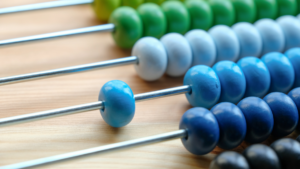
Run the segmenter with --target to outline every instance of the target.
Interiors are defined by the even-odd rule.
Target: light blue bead
[[[130,123],[134,116],[135,112],[135,101],[133,93],[130,87],[125,83],[121,81],[117,80],[112,80],[103,85],[100,92],[99,97],[99,101],[104,101],[104,108],[100,110],[102,116],[105,122],[114,127],[122,127]]]
[[[190,85],[192,89],[191,93],[186,93],[186,96],[190,104],[195,107],[201,107],[210,108],[214,105],[216,104],[219,99],[221,91],[221,88],[219,79],[217,75],[212,68],[209,67],[204,65],[200,65],[190,68],[188,71],[185,75],[184,80],[184,85]]]
[[[246,80],[246,88],[245,97],[251,96],[262,97],[268,92],[271,82],[270,74],[265,64],[259,59],[255,57],[245,57],[238,62],[238,65],[242,70],[245,76]]]
[[[289,59],[291,63],[293,66],[295,73],[295,79],[293,87],[300,87],[300,48],[293,48],[285,52],[285,54]]]
[[[295,77],[295,75],[293,67],[291,63],[288,58],[284,55],[280,53],[276,52],[272,52],[263,56],[261,60],[264,62],[268,69],[270,73],[271,77],[271,83],[270,87],[269,92],[281,92],[285,93],[289,91],[293,85]]]
[[[223,61],[216,63],[213,68],[219,78],[221,85],[221,95],[219,101],[222,102],[230,102],[235,103],[239,101],[243,97],[246,90],[246,80],[244,74],[240,68],[237,64],[231,61]]]
[[[282,29],[285,37],[285,47],[284,51],[294,47],[300,47],[300,21],[294,16],[288,15],[284,15],[286,16],[282,16],[277,19],[277,22]]]

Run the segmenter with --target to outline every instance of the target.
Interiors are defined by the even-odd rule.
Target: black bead
[[[274,151],[269,147],[265,145],[261,144],[256,144],[247,148],[243,153],[244,157],[246,158],[251,169],[281,169],[280,163],[279,159]]]
[[[296,139],[300,144],[300,134]]]
[[[241,154],[231,151],[227,151],[220,154],[216,157],[215,158],[212,162],[210,166],[210,169],[250,169],[249,165],[248,165],[247,161]]]
[[[300,143],[295,140],[289,138],[286,138],[275,141],[272,145],[271,143],[271,147],[276,153],[279,158],[281,165],[282,168],[285,169],[299,169],[300,167]]]

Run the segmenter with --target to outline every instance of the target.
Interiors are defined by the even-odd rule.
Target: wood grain
[[[183,94],[164,98],[137,103],[136,114],[133,120],[128,126],[118,129],[110,128],[102,119],[98,110],[8,127],[0,129],[0,166],[69,152],[152,135],[177,130],[181,116],[190,107]],[[132,65],[118,67],[46,79],[15,84],[0,87],[0,118],[30,113],[97,101],[98,92],[103,84],[110,80],[116,79],[124,81],[130,85],[136,94],[165,88],[178,86],[182,84],[182,78],[171,78],[166,76],[156,82],[148,83],[138,78]],[[131,51],[119,49],[114,43],[109,33],[95,33],[82,35],[16,45],[0,47],[0,77],[15,75],[100,61],[129,56]],[[175,140],[104,155],[100,155],[62,163],[39,168],[70,168],[79,169],[86,168],[91,169],[98,168],[137,169],[160,168],[175,169],[179,168],[200,169],[207,169],[212,158],[223,150],[217,148],[210,154],[203,156],[195,156],[188,153],[182,145],[180,140]],[[0,16],[0,39],[5,39],[64,30],[102,24],[96,20],[89,5],[76,6],[6,15]],[[0,7],[5,7],[46,1],[48,0],[1,0]],[[234,151],[241,152],[248,144],[244,143]],[[269,139],[266,144],[270,143]]]

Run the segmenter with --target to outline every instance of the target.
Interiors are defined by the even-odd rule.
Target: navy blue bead
[[[213,66],[214,71],[216,72],[219,78],[221,85],[221,91],[220,102],[230,102],[235,103],[242,99],[244,95],[246,88],[246,80],[244,74],[240,68],[237,64],[231,61],[220,61]]]
[[[288,58],[293,66],[295,73],[295,79],[293,87],[300,87],[300,48],[293,48],[285,52],[285,54]]]
[[[112,80],[103,85],[100,92],[99,97],[99,101],[104,101],[104,108],[100,110],[102,116],[105,122],[114,127],[122,127],[128,124],[133,119],[135,112],[135,101],[133,93],[130,87],[125,83],[121,81],[117,80]]]
[[[295,77],[295,75],[293,67],[291,63],[288,58],[284,55],[280,53],[276,52],[272,52],[263,56],[261,60],[264,62],[268,69],[270,73],[271,77],[271,83],[270,87],[269,92],[281,92],[285,93],[289,91],[293,85]]]
[[[243,113],[246,119],[247,127],[247,133],[245,138],[245,142],[246,141],[250,143],[257,143],[262,142],[268,138],[271,133],[273,129],[274,124],[274,120],[272,112],[270,108],[267,103],[263,100],[257,97],[248,97],[240,101],[237,105]]]
[[[188,135],[186,138],[182,138],[181,140],[186,149],[193,154],[198,155],[203,155],[208,153],[212,151],[216,146],[219,139],[219,133],[220,135],[219,127],[218,123],[214,115],[208,110],[204,108],[200,108],[199,107],[195,108],[192,108],[185,112],[181,119],[180,124],[180,129],[185,129],[188,131]]]
[[[221,88],[219,79],[217,75],[212,68],[209,67],[204,65],[200,65],[190,68],[188,71],[185,75],[184,80],[184,85],[190,85],[192,89],[191,93],[186,93],[186,96],[190,104],[195,107],[201,107],[210,108],[214,105],[216,104],[219,99],[221,92]]]
[[[247,131],[246,120],[243,114],[239,108],[235,105],[231,103],[227,102],[223,102],[218,104],[211,109],[211,111],[215,116],[218,122],[220,129],[220,137],[218,145],[220,148],[227,149],[232,149],[238,146],[244,139]]]
[[[278,92],[275,92],[268,94],[264,99],[271,109],[273,114],[274,120],[274,125],[272,133],[274,136],[281,137],[288,135],[294,131],[298,123],[299,117],[297,108],[295,104],[291,98],[285,94],[283,93]]]
[[[238,63],[238,65],[242,70],[245,76],[246,80],[246,88],[245,97],[251,96],[262,97],[268,92],[271,83],[271,79],[270,74],[265,64],[259,59],[255,57],[248,57],[241,59]]]
[[[298,115],[299,115],[300,105],[300,87],[299,87],[297,88],[296,88],[289,92],[288,96],[292,99],[296,106],[298,111]],[[300,129],[300,123],[298,123],[297,129]]]
[[[215,157],[213,161],[211,162],[210,167],[209,169],[250,169],[249,165],[246,159],[240,154],[236,152],[232,151],[227,151],[225,152],[224,152]]]

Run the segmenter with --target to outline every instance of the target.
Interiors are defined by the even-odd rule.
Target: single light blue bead
[[[223,61],[216,63],[213,67],[213,69],[216,73],[219,78],[221,86],[221,95],[219,101],[222,102],[230,102],[235,103],[242,99],[246,90],[246,80],[244,74],[240,68],[237,64],[231,61]]]
[[[198,65],[189,69],[184,78],[184,85],[190,85],[192,89],[190,93],[186,93],[186,96],[190,104],[195,107],[201,107],[210,108],[215,105],[218,101],[221,93],[221,87],[219,79],[217,75],[212,68],[209,67],[204,65]]]
[[[283,137],[288,135],[292,133],[295,129],[298,123],[299,117],[297,108],[295,104],[291,98],[285,94],[283,93],[277,92],[273,92],[264,97],[264,101],[268,104],[272,111],[274,119],[274,125],[273,129],[272,134],[277,137]]]
[[[238,146],[244,139],[246,135],[247,129],[246,120],[243,114],[239,108],[235,105],[231,103],[227,102],[223,102],[216,105],[211,109],[211,111],[215,116],[218,122],[220,130],[220,136],[218,144],[219,147],[223,149],[232,149]]]
[[[289,91],[293,85],[295,77],[295,75],[293,67],[291,63],[288,58],[284,55],[280,53],[276,52],[272,52],[263,56],[261,60],[264,62],[268,69],[270,73],[271,79],[271,83],[270,87],[269,92],[281,92],[285,93]]]
[[[293,87],[300,87],[300,48],[293,48],[285,52],[285,54],[288,58],[293,66],[295,73],[295,79]]]
[[[296,88],[290,91],[288,95],[293,101],[295,104],[298,110],[298,114],[299,116],[300,106],[300,87],[299,87],[297,88]],[[300,123],[299,122],[297,128],[299,131],[300,127]]]
[[[280,17],[276,20],[279,25],[283,31],[285,38],[285,46],[284,51],[294,47],[300,47],[300,21],[294,16],[289,15],[285,15]]]
[[[246,80],[246,88],[245,97],[251,96],[262,97],[268,92],[271,83],[271,79],[270,74],[265,64],[259,59],[255,57],[246,57],[242,59],[237,63],[242,70],[245,76]]]
[[[134,95],[130,87],[125,83],[121,81],[117,80],[112,80],[103,85],[100,92],[99,97],[99,101],[104,101],[104,108],[100,110],[102,116],[105,122],[114,127],[122,127],[130,123],[134,116],[135,112],[135,102]]]
[[[200,108],[198,107],[196,108],[192,108],[185,112],[181,119],[179,128],[181,129],[185,129],[188,131],[188,135],[186,138],[182,138],[181,140],[186,149],[193,154],[198,155],[202,155],[206,154],[210,152],[215,148],[217,144],[219,139],[220,133],[218,122],[214,115],[208,110],[204,108]]]
[[[270,108],[267,103],[263,100],[257,97],[248,97],[240,101],[237,105],[243,113],[245,117],[247,125],[247,133],[245,139],[247,142],[252,143],[258,143],[262,142],[268,138],[271,133],[273,129],[274,124],[274,120],[272,112]]]

